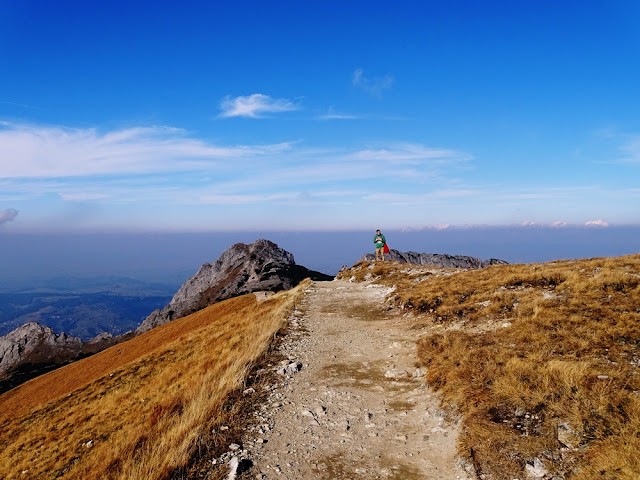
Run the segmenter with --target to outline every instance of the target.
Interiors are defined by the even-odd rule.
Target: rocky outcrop
[[[82,348],[82,355],[90,355],[98,352],[127,339],[132,335],[126,334],[114,336],[110,333],[104,332],[83,343]]]
[[[132,332],[115,337],[109,333],[103,333],[83,343],[80,338],[71,336],[64,333],[56,334],[49,326],[43,326],[36,322],[29,322],[8,333],[0,338],[0,394],[29,380],[63,365],[98,352],[132,337]]]
[[[139,334],[170,321],[187,315],[219,301],[257,291],[277,291],[291,289],[303,279],[308,277],[314,280],[329,280],[333,277],[296,265],[292,254],[279,247],[273,242],[264,239],[260,239],[251,244],[237,243],[224,252],[215,262],[203,264],[195,275],[185,282],[165,308],[155,311],[145,319],[135,333]]]
[[[475,269],[484,268],[493,265],[498,265],[507,264],[505,260],[494,259],[484,260],[474,257],[458,255],[454,256],[445,254],[435,254],[410,252],[401,252],[392,248],[389,253],[385,254],[385,259],[420,265],[431,265],[446,268],[456,268]],[[359,261],[370,261],[375,260],[375,254],[366,254]]]
[[[57,334],[49,327],[43,326],[35,322],[29,322],[0,338],[0,377],[4,376],[8,371],[22,364],[38,364],[61,363],[74,359],[82,352],[82,341],[76,337],[69,336],[63,333]]]

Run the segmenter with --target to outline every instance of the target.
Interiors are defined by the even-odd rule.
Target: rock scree
[[[240,443],[230,444],[227,453],[212,461],[213,468],[226,467],[230,478],[279,480],[324,479],[452,480],[473,478],[473,467],[459,457],[456,450],[459,422],[440,408],[438,396],[424,382],[425,369],[416,367],[415,338],[411,317],[385,303],[385,297],[391,290],[386,287],[343,280],[328,282],[313,282],[289,322],[289,332],[278,348],[284,360],[266,367],[278,373],[279,383],[263,385],[269,396],[254,414],[255,420],[245,433]]]

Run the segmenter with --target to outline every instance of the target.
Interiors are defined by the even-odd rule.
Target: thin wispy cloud
[[[471,160],[471,156],[463,152],[445,149],[434,149],[418,144],[402,143],[376,149],[327,149],[315,151],[302,149],[294,150],[278,156],[278,160],[264,168],[259,164],[254,170],[243,174],[241,180],[233,180],[225,186],[228,190],[262,188],[267,185],[273,188],[291,185],[304,185],[355,181],[360,182],[378,179],[389,181],[395,179],[407,185],[412,185],[422,182],[426,179],[442,179],[454,175],[459,166]]]
[[[325,114],[317,115],[314,119],[321,120],[364,120],[397,121],[403,121],[408,119],[405,117],[395,116],[373,113],[350,113],[337,111],[331,106]]]
[[[368,202],[371,201],[376,201],[398,205],[423,205],[442,201],[448,199],[476,197],[482,196],[483,192],[465,189],[456,190],[454,189],[447,189],[445,190],[436,190],[424,193],[419,192],[413,193],[386,192],[382,191],[366,195],[362,199]]]
[[[596,137],[604,140],[608,143],[613,145],[616,151],[612,159],[600,162],[601,163],[630,164],[640,164],[640,134],[634,133],[628,133],[620,132],[612,128],[605,128],[594,132]]]
[[[326,114],[320,115],[315,118],[323,120],[351,120],[360,119],[364,117],[362,116],[348,113],[338,112],[331,106],[328,110]]]
[[[221,112],[219,116],[221,118],[239,117],[258,118],[262,118],[265,114],[278,113],[300,110],[300,105],[296,102],[290,99],[276,99],[264,94],[253,94],[248,96],[240,96],[233,98],[229,96],[225,97],[220,103]]]
[[[18,211],[14,209],[7,209],[0,211],[0,226],[4,223],[9,222],[15,219],[15,218],[18,214]]]
[[[418,144],[396,144],[375,148],[310,148],[291,142],[269,145],[252,145],[218,146],[190,137],[182,130],[169,127],[140,127],[101,132],[96,129],[75,129],[60,127],[0,123],[0,181],[4,179],[3,195],[21,196],[34,191],[58,191],[63,199],[71,201],[101,199],[105,194],[97,190],[98,186],[86,188],[87,177],[94,177],[102,184],[120,188],[124,182],[118,176],[126,176],[129,183],[136,183],[136,178],[143,175],[144,181],[157,186],[158,180],[148,176],[181,173],[189,175],[194,174],[198,184],[207,176],[215,183],[230,183],[235,188],[246,188],[293,184],[344,181],[398,175],[410,167],[412,174],[430,172],[434,165],[442,168],[470,158],[467,154],[453,150],[431,148]],[[67,177],[83,177],[85,188],[79,191],[74,182]],[[395,171],[384,170],[384,166],[390,164],[397,166]],[[241,160],[246,169],[238,168],[238,163],[228,160]],[[63,185],[73,185],[73,191],[66,191]],[[22,179],[19,183],[10,179]],[[33,179],[28,185],[26,179]]]
[[[10,101],[0,100],[0,104],[8,105],[21,108],[23,109],[32,110],[42,110],[42,108],[36,106],[20,103]]]
[[[626,140],[619,148],[622,153],[621,161],[625,163],[640,164],[640,135],[629,135]]]
[[[573,186],[551,187],[535,185],[533,186],[523,186],[517,189],[507,187],[503,186],[498,189],[492,189],[494,197],[503,201],[523,202],[527,202],[551,200],[565,200],[573,198],[580,198],[586,195],[593,195],[599,193],[604,193],[599,188],[592,186]]]
[[[128,128],[102,133],[95,129],[77,129],[61,127],[38,126],[0,122],[0,178],[33,177],[54,177],[123,174],[137,174],[205,169],[214,169],[229,159],[251,158],[281,152],[290,148],[290,144],[279,144],[259,146],[219,146],[191,137],[184,130],[161,126]]]
[[[366,77],[362,68],[358,68],[353,72],[352,79],[352,84],[374,97],[381,98],[384,91],[390,89],[394,82],[394,77],[388,74],[382,77]]]
[[[84,192],[70,193],[59,193],[60,197],[65,201],[74,202],[83,202],[103,200],[109,198],[109,195],[102,193],[88,192]]]
[[[73,215],[91,212],[90,217],[79,217],[77,225],[125,222],[123,212],[136,212],[127,222],[136,229],[137,222],[162,225],[177,221],[197,223],[197,218],[215,214],[223,224],[239,224],[246,215],[248,222],[273,220],[269,212],[287,212],[291,224],[308,221],[307,215],[336,215],[348,224],[348,218],[370,219],[382,214],[398,227],[412,223],[438,225],[465,225],[473,214],[474,223],[535,222],[537,227],[561,227],[567,224],[543,218],[539,212],[558,211],[559,201],[569,209],[597,197],[599,205],[591,210],[594,219],[602,218],[607,205],[626,206],[619,198],[636,198],[640,192],[636,187],[625,190],[597,185],[545,185],[513,183],[487,175],[479,168],[472,154],[455,148],[434,147],[418,142],[386,142],[310,145],[301,140],[268,145],[234,145],[214,144],[180,129],[167,126],[148,126],[108,130],[31,125],[0,122],[0,201],[16,210],[2,210],[3,228],[18,229],[44,222],[55,226],[56,215],[67,223]],[[585,220],[577,215],[557,215],[573,225],[585,225]],[[628,206],[615,220],[616,225],[633,217],[632,207]],[[607,227],[604,220],[591,220],[586,226]],[[19,211],[23,220],[7,225]],[[33,204],[42,205],[37,212],[29,208]]]
[[[278,193],[259,193],[235,195],[236,194],[204,194],[198,198],[199,204],[210,205],[262,205],[270,203],[289,205],[293,202],[297,204],[321,202],[323,204],[335,203],[341,199],[351,199],[358,194],[358,192],[348,191],[309,191],[303,190],[292,185],[288,190]]]
[[[285,193],[280,193],[276,194],[243,194],[239,195],[227,194],[219,194],[203,195],[199,197],[200,203],[218,205],[242,205],[257,204],[276,201],[290,201],[295,198],[297,194]]]
[[[388,148],[379,148],[363,149],[351,155],[351,158],[362,160],[373,160],[397,164],[403,163],[408,164],[415,164],[427,161],[431,161],[440,163],[461,162],[465,162],[473,159],[472,155],[460,151],[448,149],[432,148],[417,144],[400,143],[395,144]]]
[[[427,230],[440,231],[450,230],[453,227],[449,224],[443,223],[445,224],[435,224],[415,226],[411,225],[406,225],[400,228],[400,231],[405,232],[419,232]]]
[[[383,183],[401,191],[420,189],[425,178],[436,179],[440,185],[449,183],[460,162],[472,158],[468,154],[450,149],[436,149],[420,144],[397,143],[362,149],[357,146],[309,147],[298,141],[269,145],[215,145],[192,137],[185,131],[169,127],[140,127],[102,131],[95,129],[75,129],[57,126],[17,125],[4,122],[0,127],[0,190],[4,199],[20,202],[44,201],[49,208],[72,212],[79,208],[91,208],[93,212],[107,212],[112,208],[148,208],[193,209],[230,206],[246,207],[272,205],[292,206],[309,205],[341,205],[352,207],[377,190],[376,183]],[[29,212],[30,222],[35,223],[33,212]],[[43,218],[53,218],[42,211]],[[460,191],[446,194],[459,195]]]
[[[555,221],[550,223],[546,222],[525,221],[520,223],[520,226],[525,227],[534,227],[543,229],[546,228],[560,229],[569,226],[568,222],[562,221]],[[579,224],[575,224],[572,226],[581,225]]]

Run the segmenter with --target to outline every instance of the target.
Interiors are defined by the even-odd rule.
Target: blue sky
[[[0,0],[0,233],[283,230],[440,229],[473,225],[508,226],[637,226],[640,195],[640,3],[632,1],[460,1],[442,2],[420,1],[122,2]]]

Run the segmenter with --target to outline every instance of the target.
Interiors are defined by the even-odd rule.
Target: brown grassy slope
[[[442,392],[445,403],[454,406],[465,418],[460,450],[486,478],[523,478],[526,466],[536,458],[543,463],[548,472],[578,479],[640,479],[640,254],[626,257],[554,262],[545,264],[496,266],[482,270],[457,272],[413,267],[400,264],[360,264],[343,276],[379,277],[378,282],[397,286],[392,299],[397,304],[416,312],[425,331],[418,341],[418,354],[421,362],[428,367],[427,382]]]
[[[301,295],[301,287],[258,303],[252,294],[216,304],[194,314],[164,325],[122,344],[33,380],[0,396],[0,478],[61,478],[90,480],[99,478],[160,479],[186,464],[217,424],[229,421],[232,411],[225,402],[229,393],[241,386],[249,366],[263,353]]]

